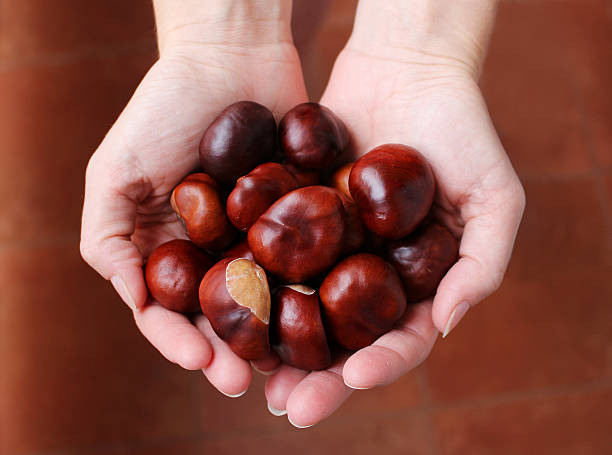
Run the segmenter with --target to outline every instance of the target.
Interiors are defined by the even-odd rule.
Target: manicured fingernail
[[[352,389],[359,390],[367,390],[372,388],[374,387],[362,387],[356,386],[349,384],[345,379],[344,381],[345,385],[350,388]]]
[[[272,370],[266,371],[265,371],[258,369],[251,361],[251,365],[254,370],[259,373],[265,376],[269,376],[272,375],[277,372],[280,368],[280,366],[279,366]]]
[[[116,291],[120,296],[125,303],[134,311],[138,311],[135,302],[126,285],[122,278],[118,275],[114,275],[110,280],[113,286]]]
[[[222,391],[220,391],[222,394],[230,398],[236,398],[240,397],[245,394],[247,390],[245,390],[237,394],[228,394]]]
[[[299,429],[303,429],[308,428],[313,426],[314,424],[304,426],[298,425],[292,421],[290,417],[288,415],[288,419],[291,424],[295,427]]]
[[[452,312],[448,320],[442,336],[444,338],[452,331],[464,316],[471,306],[466,302],[462,302],[456,306]]]
[[[288,413],[287,412],[286,410],[280,410],[273,407],[272,407],[269,402],[267,405],[270,413],[275,416],[282,416]]]

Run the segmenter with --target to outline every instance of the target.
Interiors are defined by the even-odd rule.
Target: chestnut
[[[336,191],[342,201],[345,215],[345,234],[342,251],[342,255],[352,254],[358,251],[364,243],[366,239],[366,231],[364,227],[355,204],[352,200],[339,190]]]
[[[318,171],[310,171],[302,169],[290,163],[285,163],[284,166],[296,179],[300,187],[311,186],[320,184],[320,177]]]
[[[210,125],[205,132],[199,145],[199,156],[203,170],[223,185],[233,185],[238,178],[246,174],[261,163],[272,160],[276,146],[276,124],[273,114],[265,107],[252,101],[241,101],[226,107]]]
[[[258,166],[248,174],[238,179],[234,189],[229,195],[226,206],[227,215],[231,223],[241,231],[247,231],[272,204],[281,197],[299,186],[296,179],[283,165],[276,163],[266,163]]]
[[[342,202],[336,190],[321,186],[311,186],[292,191],[274,203],[257,221],[248,232],[248,242],[256,260],[260,264],[269,272],[288,282],[304,282],[329,268],[339,256],[343,247],[345,228],[345,216]]]
[[[183,222],[190,238],[198,247],[214,250],[220,250],[227,247],[231,242],[235,234],[234,228],[230,224],[227,219],[219,187],[211,177],[203,173],[196,173],[188,176],[173,190],[171,197],[171,205],[178,216]]]
[[[231,248],[227,250],[222,254],[222,258],[227,259],[225,258],[235,259],[240,258],[244,258],[249,260],[254,261],[254,257],[246,239],[244,239],[231,247]]]
[[[343,194],[352,199],[349,188],[349,176],[354,164],[353,162],[344,165],[335,171],[332,177],[332,181],[330,185],[342,192]]]
[[[270,328],[270,337],[272,346],[284,363],[299,369],[308,370],[320,370],[328,368],[331,364],[331,355],[321,317],[319,299],[316,290],[307,286],[299,284],[283,286],[276,290],[273,296],[273,301]]]
[[[279,138],[282,149],[288,161],[299,167],[314,170],[321,170],[331,165],[341,154],[347,145],[348,137],[346,127],[338,117],[329,109],[317,103],[308,102],[296,106],[285,114],[279,124]]]
[[[349,178],[349,188],[353,199],[367,228],[384,238],[393,239],[401,238],[412,232],[428,213],[433,201],[435,183],[432,169],[424,157],[413,148],[398,144],[386,144],[375,148],[359,159],[352,168]]]
[[[379,337],[390,330],[406,310],[406,295],[399,277],[393,266],[378,256],[367,253],[361,253],[349,257],[337,264],[325,278],[319,290],[327,335],[335,340],[343,347],[350,350],[358,350],[371,344]]]
[[[202,278],[214,263],[214,259],[191,242],[187,240],[177,239],[165,243],[159,246],[150,254],[145,267],[145,280],[151,296],[160,304],[170,310],[182,313],[191,313],[199,311],[198,290]]]
[[[408,302],[418,302],[435,294],[438,285],[448,270],[458,260],[458,245],[456,239],[448,229],[438,223],[432,222],[421,226],[407,237],[403,239],[388,242],[386,246],[386,258],[397,270],[404,284]]]
[[[199,292],[199,298],[202,311],[209,321],[216,334],[229,345],[233,352],[245,360],[257,360],[266,356],[269,352],[268,330],[270,314],[270,303],[271,299],[265,271],[252,261],[242,258],[236,259],[223,259],[212,267],[205,275],[200,285]]]

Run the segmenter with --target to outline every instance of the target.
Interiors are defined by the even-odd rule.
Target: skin
[[[389,384],[425,360],[439,334],[455,327],[464,309],[478,304],[501,284],[525,204],[525,194],[493,127],[476,82],[493,22],[495,2],[487,0],[388,1],[360,0],[352,36],[337,60],[322,102],[347,124],[355,157],[382,143],[399,142],[415,147],[429,159],[438,183],[433,212],[460,240],[460,259],[443,278],[435,298],[413,306],[392,330],[371,345],[350,356],[342,357],[327,370],[310,373],[282,365],[273,356],[254,365],[257,369],[272,373],[264,388],[270,408],[286,412],[294,426],[311,426],[332,414],[354,390]],[[248,2],[186,0],[178,4],[172,0],[155,1],[161,57],[143,80],[127,107],[91,159],[87,171],[81,249],[84,258],[106,279],[110,279],[124,301],[132,307],[138,328],[166,358],[188,369],[202,369],[207,379],[225,395],[243,394],[251,380],[251,368],[217,338],[204,316],[191,320],[165,309],[148,299],[142,272],[143,259],[160,243],[185,235],[170,208],[169,197],[172,188],[197,166],[197,146],[204,129],[225,106],[242,99],[251,99],[270,108],[278,119],[293,106],[306,100],[300,65],[289,31],[290,2],[266,0]]]

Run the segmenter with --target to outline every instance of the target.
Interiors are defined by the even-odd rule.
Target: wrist
[[[497,0],[392,0],[381,2],[374,0],[360,0],[356,15],[354,28],[347,47],[351,49],[386,59],[397,60],[430,67],[434,69],[441,65],[448,69],[461,71],[474,78],[478,77],[485,55],[495,16]]]
[[[177,50],[184,51],[199,51],[204,47],[226,47],[239,49],[250,48],[279,44],[292,44],[292,39],[290,26],[292,2],[287,0],[255,0],[246,2],[241,0],[180,0],[154,0],[159,51],[161,55]]]

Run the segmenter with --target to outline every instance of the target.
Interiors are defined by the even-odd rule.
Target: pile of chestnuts
[[[185,227],[190,240],[176,239],[163,244],[153,251],[145,265],[145,277],[151,297],[168,309],[187,314],[202,311],[216,333],[241,359],[260,360],[274,350],[284,363],[307,371],[329,368],[336,348],[351,350],[362,349],[393,328],[410,304],[432,296],[445,273],[458,258],[457,239],[429,215],[436,183],[430,166],[422,155],[412,147],[396,144],[380,145],[354,162],[337,167],[342,161],[348,141],[346,126],[328,109],[316,103],[302,103],[285,114],[277,128],[273,115],[266,107],[250,101],[241,101],[226,108],[209,126],[200,142],[199,153],[202,171],[186,176],[171,194],[171,205]]]

